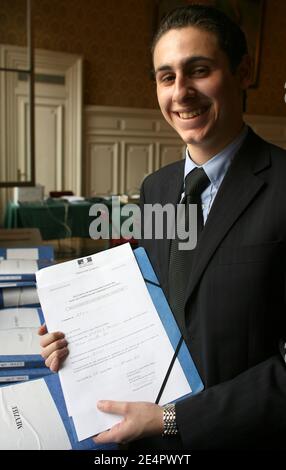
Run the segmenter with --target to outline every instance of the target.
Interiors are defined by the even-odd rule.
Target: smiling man
[[[131,445],[135,449],[274,449],[285,449],[286,415],[286,379],[284,341],[286,337],[285,290],[286,195],[285,190],[286,152],[260,139],[243,121],[243,101],[250,82],[251,66],[244,35],[237,25],[216,9],[204,6],[192,5],[174,10],[162,22],[153,44],[153,59],[159,105],[166,120],[186,143],[186,159],[169,165],[146,178],[142,186],[141,204],[197,204],[198,218],[198,243],[194,250],[181,254],[177,240],[142,240],[157,273],[204,384],[204,390],[196,395],[180,401],[167,409],[151,403],[102,402],[97,405],[102,411],[122,415],[122,422],[94,439],[99,443],[136,441]],[[43,351],[47,365],[56,371],[68,351],[60,333],[47,334],[44,326],[41,330]]]

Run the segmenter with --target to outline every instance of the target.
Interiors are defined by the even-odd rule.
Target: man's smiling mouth
[[[175,113],[181,118],[179,119],[191,119],[195,117],[199,116],[205,112],[209,109],[209,105],[197,109],[191,112],[179,112]]]

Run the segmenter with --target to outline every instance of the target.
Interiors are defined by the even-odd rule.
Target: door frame
[[[63,149],[64,153],[63,158],[65,171],[63,177],[63,183],[66,188],[73,190],[75,194],[81,195],[82,191],[82,152],[83,138],[82,134],[83,128],[83,81],[82,77],[83,61],[82,56],[60,52],[39,49],[35,49],[35,74],[44,74],[64,77],[66,93],[65,106],[65,118],[64,141]],[[2,155],[6,155],[5,148],[6,142],[9,137],[9,129],[12,123],[6,119],[7,101],[8,95],[10,106],[13,94],[9,82],[2,77],[0,84],[0,108],[1,150]],[[24,69],[27,61],[27,57],[26,48],[22,47],[6,45],[0,45],[0,65],[7,68]],[[35,95],[35,102],[37,98]]]

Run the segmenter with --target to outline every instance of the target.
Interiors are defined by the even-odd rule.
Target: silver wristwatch
[[[164,427],[162,435],[164,437],[169,436],[173,436],[178,434],[178,430],[176,420],[176,416],[175,405],[173,404],[168,404],[164,406],[163,407],[163,425]]]

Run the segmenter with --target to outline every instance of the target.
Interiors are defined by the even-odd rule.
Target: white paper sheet
[[[44,380],[40,379],[35,381],[0,388],[0,450],[66,450],[71,449],[71,445],[60,416],[46,384]]]
[[[101,399],[154,402],[159,391],[174,352],[167,335],[153,304],[129,244],[125,244],[116,248],[99,253],[81,260],[76,260],[46,268],[37,272],[38,293],[49,331],[59,330],[64,332],[69,343],[69,355],[60,373],[61,382],[68,410],[73,417],[79,441],[108,428],[122,418],[101,413],[96,408],[97,401]],[[166,401],[171,401],[192,391],[178,362],[172,372],[173,378],[165,393]]]
[[[40,326],[40,321],[37,309],[35,308],[11,308],[7,309],[0,309],[0,330],[6,329],[32,327],[36,328]]]

